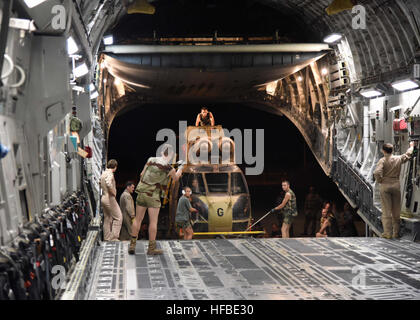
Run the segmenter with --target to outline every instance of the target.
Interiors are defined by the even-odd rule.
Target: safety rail
[[[381,211],[374,205],[374,191],[372,185],[343,157],[335,145],[334,145],[333,150],[334,158],[331,173],[331,177],[333,180],[358,209],[358,213],[376,234],[380,235],[383,231],[381,220]]]
[[[374,202],[374,187],[342,156],[338,149],[334,145],[334,157],[332,169],[330,176],[337,185],[352,204],[358,208],[358,214],[370,228],[373,231],[379,236],[383,233],[383,229],[381,219],[381,211]],[[420,236],[420,220],[401,217],[400,234],[403,238],[409,239],[412,241],[418,241]]]

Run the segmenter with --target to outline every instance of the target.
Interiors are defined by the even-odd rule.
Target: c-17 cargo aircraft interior
[[[420,300],[420,4],[418,0],[1,0],[0,13],[0,300],[199,300],[204,301],[249,300]],[[190,312],[175,305],[166,314],[178,315]],[[241,311],[253,314],[249,304]]]

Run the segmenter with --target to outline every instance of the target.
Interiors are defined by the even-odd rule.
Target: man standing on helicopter
[[[208,111],[208,108],[203,106],[201,109],[201,113],[198,114],[196,120],[196,127],[201,126],[213,126],[215,125],[215,121],[214,117],[212,113]]]

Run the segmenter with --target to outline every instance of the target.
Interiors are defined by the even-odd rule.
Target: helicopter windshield
[[[209,193],[210,192],[222,192],[227,193],[228,191],[228,174],[226,173],[206,173],[206,179]]]
[[[231,186],[232,194],[240,194],[247,193],[247,192],[242,175],[242,174],[238,172],[235,172],[231,174]]]
[[[189,186],[191,189],[193,194],[205,194],[205,187],[201,172],[200,174],[195,174],[189,173],[191,174],[184,174],[182,178],[183,186]]]

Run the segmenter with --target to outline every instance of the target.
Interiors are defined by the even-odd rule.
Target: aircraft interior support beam
[[[204,52],[213,53],[241,53],[260,52],[264,53],[277,52],[318,52],[331,50],[327,44],[309,43],[295,43],[291,44],[273,44],[251,45],[234,45],[186,46],[154,45],[116,45],[106,46],[105,51],[120,54],[159,53],[200,53]]]

